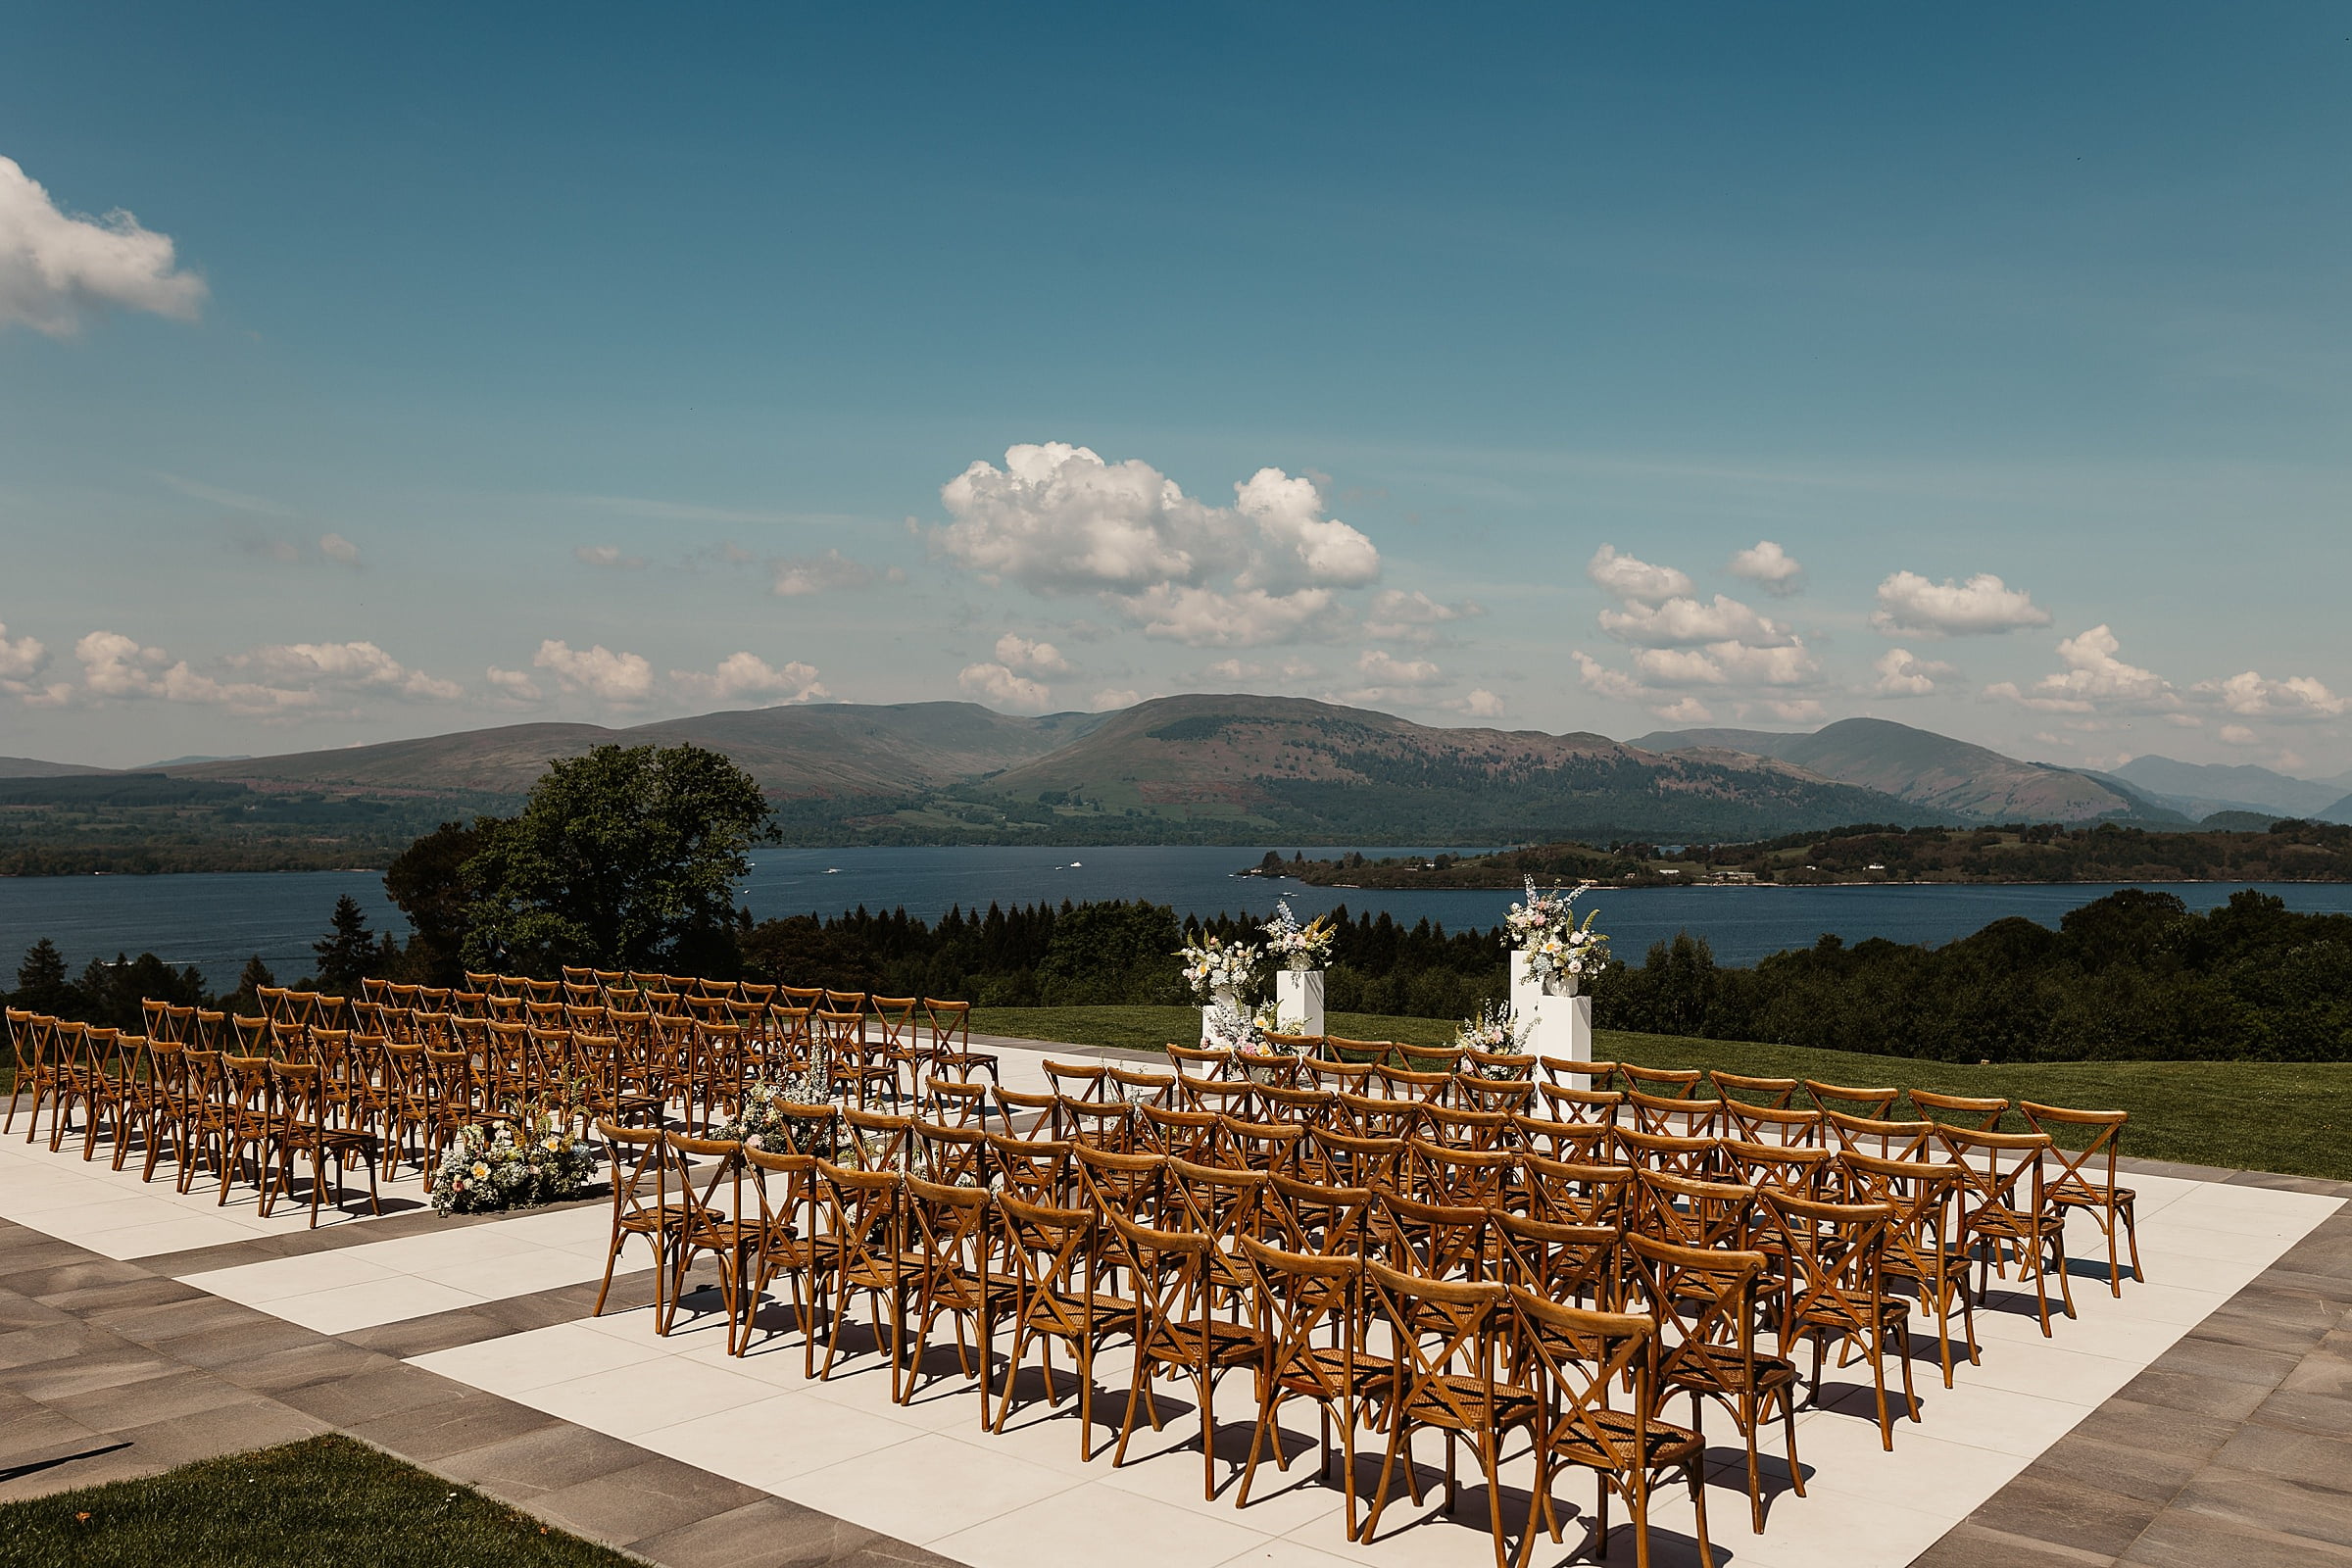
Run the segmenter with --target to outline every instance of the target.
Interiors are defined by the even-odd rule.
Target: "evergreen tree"
[[[46,1014],[66,1014],[73,1011],[72,988],[65,959],[52,941],[44,937],[27,950],[17,972],[17,988],[12,997],[12,1005]]]
[[[332,995],[359,996],[362,979],[377,971],[379,954],[374,934],[369,930],[365,909],[348,894],[339,897],[331,914],[329,935],[312,946],[318,959],[315,984],[319,991]]]
[[[276,985],[272,972],[257,953],[249,958],[239,973],[237,989],[222,1001],[224,1008],[233,1014],[255,1016],[262,1012],[259,991]]]

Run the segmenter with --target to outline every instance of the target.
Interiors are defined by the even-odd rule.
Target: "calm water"
[[[1262,857],[1263,848],[1122,847],[1086,849],[889,848],[761,852],[744,894],[756,917],[902,906],[927,920],[956,906],[1146,897],[1182,912],[1268,911],[1280,896],[1303,918],[1341,904],[1456,927],[1497,925],[1512,896],[1504,892],[1319,889],[1232,875]],[[283,981],[304,972],[338,894],[353,894],[377,925],[407,931],[374,873],[330,872],[0,879],[0,984],[11,983],[16,956],[43,935],[56,941],[75,969],[92,957],[152,950],[175,964],[196,964],[215,988],[226,988],[247,956],[259,952]],[[1686,929],[1708,938],[1721,961],[1745,962],[1832,931],[1851,942],[1874,937],[1934,945],[2016,913],[2053,926],[2066,911],[2114,890],[2114,884],[2034,886],[1654,889],[1590,894],[1621,956],[1637,962],[1649,944]],[[2263,885],[2301,910],[2352,912],[2352,884]],[[2200,910],[2221,903],[2242,883],[2162,884]],[[1383,848],[1384,855],[1435,852]]]

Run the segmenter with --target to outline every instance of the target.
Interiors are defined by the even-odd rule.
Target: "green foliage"
[[[1040,997],[1048,1005],[1071,1005],[1101,1003],[1176,1003],[1184,999],[1173,956],[1183,937],[1171,907],[1147,902],[1090,903],[1061,912],[1036,970]]]
[[[1596,991],[1596,1017],[1607,1025],[1664,1034],[1745,1040],[1955,1061],[2018,1062],[2093,1059],[2337,1060],[2352,1058],[2352,916],[2289,912],[2280,900],[2247,888],[2202,917],[2168,893],[2126,888],[2066,914],[2057,933],[2014,916],[1936,949],[1873,940],[1849,946],[1826,934],[1811,948],[1771,955],[1751,969],[1717,967],[1704,941],[1685,935],[1652,946],[1642,966],[1624,970]]]
[[[407,847],[388,866],[383,880],[388,897],[407,915],[413,930],[404,958],[402,978],[421,984],[455,987],[463,978],[463,949],[473,893],[463,872],[467,861],[482,851],[500,818],[480,817],[472,825],[447,821]]]
[[[66,961],[52,940],[44,937],[25,953],[17,972],[17,988],[10,998],[11,1005],[54,1016],[71,1004],[71,988]]]
[[[325,1436],[294,1445],[211,1459],[156,1476],[0,1504],[0,1568],[311,1568],[323,1563],[365,1564],[368,1568],[443,1568],[452,1564],[499,1564],[503,1568],[620,1568],[633,1559],[559,1531],[474,1492],[412,1467],[347,1437]]]
[[[258,954],[250,956],[239,973],[236,989],[220,1001],[222,1009],[234,1015],[254,1016],[263,1013],[259,993],[262,989],[275,986],[278,982]]]
[[[401,953],[388,931],[379,939],[370,931],[365,911],[356,900],[347,894],[339,897],[331,913],[329,935],[312,946],[318,960],[312,988],[333,995],[360,996],[363,978],[397,973],[401,966]]]
[[[549,976],[565,963],[726,973],[736,961],[734,892],[749,869],[748,848],[772,837],[768,808],[756,780],[722,754],[688,745],[665,748],[607,746],[551,763],[516,819],[476,823],[484,840],[461,870],[472,890],[462,953],[466,963]]]

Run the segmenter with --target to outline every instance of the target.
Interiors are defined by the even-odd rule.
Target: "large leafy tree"
[[[721,966],[734,955],[735,890],[750,868],[749,847],[775,837],[768,807],[756,781],[723,754],[694,746],[622,748],[609,745],[551,764],[514,820],[481,822],[482,845],[462,868],[471,893],[463,951],[468,964],[548,975],[564,963],[609,967],[707,969]]]
[[[484,816],[471,825],[449,821],[410,845],[386,869],[384,883],[388,897],[408,917],[415,930],[403,962],[404,978],[430,985],[455,986],[462,980],[463,951],[474,895],[464,875],[465,865],[484,848],[501,819]]]

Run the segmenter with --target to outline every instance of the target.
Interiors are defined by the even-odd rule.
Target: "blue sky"
[[[2340,629],[2346,548],[2348,32],[2324,7],[1916,8],[1009,10],[81,8],[25,14],[0,66],[0,750],[122,765],[178,754],[303,750],[548,716],[613,722],[787,700],[971,698],[1021,712],[1223,688],[1333,697],[1438,722],[1640,733],[1698,722],[1783,728],[1873,712],[2054,760],[2109,764],[2142,751],[2330,775],[2352,767],[2352,661]]]

